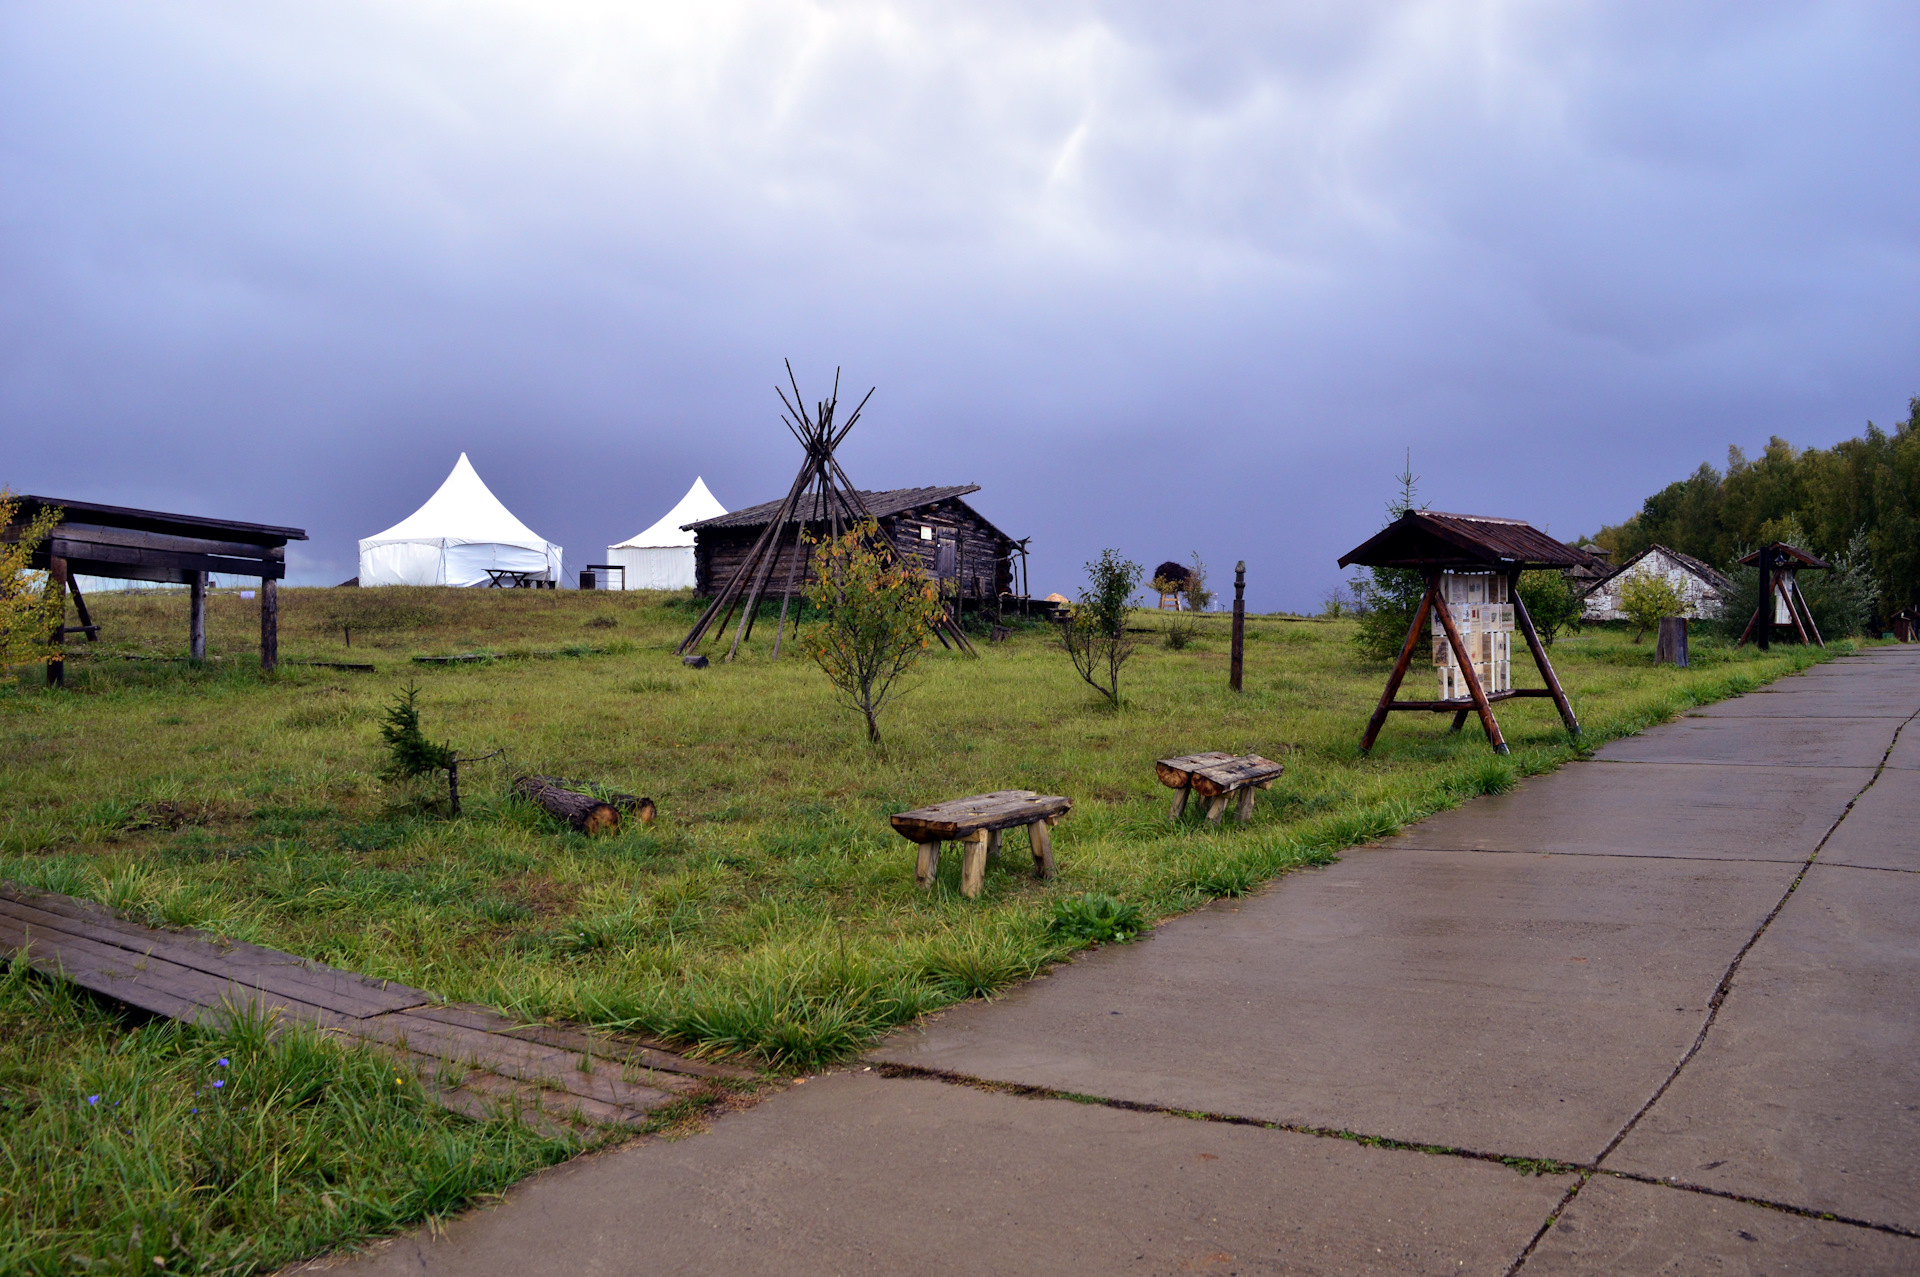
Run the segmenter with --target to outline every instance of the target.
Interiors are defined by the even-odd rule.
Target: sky
[[[699,474],[730,509],[780,497],[800,462],[773,393],[789,358],[808,398],[878,387],[841,460],[863,488],[977,483],[976,509],[1032,548],[1032,587],[1071,595],[1106,546],[1148,565],[1200,554],[1218,587],[1244,558],[1250,607],[1315,611],[1342,576],[1335,560],[1378,528],[1407,458],[1431,508],[1522,518],[1567,539],[1628,517],[1658,487],[1774,436],[1817,447],[1905,418],[1920,377],[1920,13],[1912,3],[1631,2],[877,3],[333,0],[323,5],[5,0],[0,6],[0,482],[16,491],[303,527],[290,580],[327,585],[355,574],[357,541],[400,521],[432,493],[464,450],[496,495],[579,567],[664,514]]]

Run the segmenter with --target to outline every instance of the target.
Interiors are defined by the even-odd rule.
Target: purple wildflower
[[[212,1083],[214,1088],[222,1088],[225,1084],[224,1080],[217,1080]]]
[[[87,1097],[87,1103],[91,1106],[96,1106],[101,1098],[98,1094]]]
[[[228,1067],[229,1061],[227,1057],[222,1057],[217,1062],[217,1067]]]

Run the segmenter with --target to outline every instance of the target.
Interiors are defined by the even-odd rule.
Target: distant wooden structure
[[[1732,585],[1728,578],[1710,565],[1690,555],[1655,544],[1628,558],[1619,568],[1590,583],[1582,593],[1584,621],[1618,621],[1628,619],[1620,598],[1623,587],[1636,576],[1650,576],[1666,580],[1684,602],[1683,616],[1692,619],[1716,618]],[[1569,573],[1578,581],[1578,573]]]
[[[776,386],[783,408],[782,421],[803,448],[803,464],[784,499],[687,525],[695,534],[696,591],[712,600],[676,651],[684,655],[714,629],[724,630],[738,610],[740,619],[727,655],[730,660],[753,628],[760,604],[771,585],[783,600],[771,655],[777,658],[792,600],[808,583],[811,554],[808,539],[830,539],[871,520],[879,527],[876,549],[937,579],[950,608],[934,631],[944,645],[973,650],[959,624],[959,606],[969,583],[977,594],[990,587],[996,594],[1009,579],[1013,542],[1002,533],[989,587],[981,586],[980,560],[963,558],[956,520],[933,509],[943,505],[965,511],[957,496],[977,490],[975,486],[871,492],[855,489],[836,460],[836,449],[856,423],[873,392],[872,388],[844,423],[837,421],[838,370],[832,393],[809,413],[788,363],[793,398]],[[911,524],[919,535],[901,535]]]
[[[1517,520],[1413,509],[1340,559],[1338,565],[1397,568],[1421,572],[1428,584],[1381,698],[1367,726],[1360,749],[1370,750],[1391,711],[1453,712],[1453,730],[1460,730],[1468,713],[1477,711],[1490,744],[1498,754],[1509,753],[1492,708],[1494,702],[1517,697],[1551,697],[1570,733],[1579,734],[1579,724],[1516,588],[1522,571],[1540,568],[1567,569],[1583,565],[1590,557]],[[1431,617],[1433,654],[1442,693],[1436,700],[1394,700]],[[1507,642],[1516,623],[1547,686],[1540,689],[1512,688]]]
[[[1751,637],[1762,650],[1769,649],[1776,625],[1792,625],[1801,643],[1825,646],[1796,580],[1800,570],[1831,570],[1831,565],[1808,552],[1782,542],[1776,542],[1759,548],[1738,560],[1741,565],[1756,567],[1759,577],[1759,602],[1736,646],[1744,645]]]
[[[259,577],[260,659],[263,670],[277,667],[277,582],[285,576],[285,547],[289,541],[308,539],[305,530],[27,495],[16,498],[14,521],[4,535],[13,537],[44,508],[59,508],[64,517],[34,557],[32,567],[48,572],[51,587],[71,594],[82,625],[57,627],[56,642],[73,633],[83,633],[91,643],[98,635],[75,577],[79,575],[182,584],[190,587],[189,649],[192,660],[205,660],[206,594],[210,574]],[[48,665],[48,682],[64,682],[64,661],[58,654]]]
[[[1184,596],[1192,578],[1192,573],[1189,567],[1171,560],[1160,563],[1148,581],[1159,597],[1158,609],[1184,610],[1185,604]]]

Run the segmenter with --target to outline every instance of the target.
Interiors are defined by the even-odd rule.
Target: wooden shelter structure
[[[1762,650],[1769,649],[1775,626],[1791,624],[1802,644],[1812,643],[1824,647],[1824,642],[1797,582],[1797,573],[1802,570],[1831,570],[1831,565],[1808,552],[1782,542],[1776,542],[1760,547],[1737,561],[1740,565],[1757,567],[1759,578],[1758,604],[1736,646],[1744,645],[1751,637]]]
[[[1531,569],[1567,569],[1586,565],[1589,557],[1519,520],[1412,510],[1339,560],[1339,565],[1406,569],[1421,573],[1428,584],[1383,693],[1368,725],[1360,748],[1370,750],[1391,711],[1452,712],[1454,730],[1460,730],[1468,713],[1477,711],[1490,744],[1501,755],[1509,752],[1492,709],[1494,702],[1517,697],[1551,697],[1570,733],[1580,733],[1579,723],[1516,588],[1521,572]],[[1394,699],[1430,619],[1434,659],[1440,678],[1439,698],[1401,701]],[[1516,624],[1547,686],[1537,689],[1511,687],[1509,642]]]
[[[189,652],[194,661],[206,658],[206,593],[210,574],[259,577],[260,659],[263,670],[277,667],[277,583],[285,574],[285,545],[290,541],[308,539],[305,530],[27,495],[16,498],[14,521],[4,533],[10,540],[45,508],[59,508],[63,518],[31,560],[34,568],[49,573],[49,587],[71,594],[81,625],[56,627],[56,643],[70,634],[84,634],[89,642],[96,641],[99,628],[91,619],[76,576],[186,584],[190,589]],[[58,655],[48,665],[49,683],[64,680],[64,662]]]
[[[872,492],[855,489],[834,455],[874,392],[871,388],[843,424],[837,421],[838,370],[831,395],[808,413],[788,363],[792,399],[776,386],[783,408],[782,421],[803,448],[803,464],[784,499],[690,524],[695,533],[696,591],[711,596],[709,604],[676,651],[684,656],[714,629],[724,630],[737,610],[741,616],[727,654],[730,660],[751,631],[767,588],[778,580],[782,602],[772,655],[777,658],[792,599],[806,584],[811,554],[808,538],[834,538],[870,520],[878,526],[877,551],[914,565],[940,582],[949,606],[935,632],[943,644],[973,650],[959,625],[958,608],[966,584],[981,591],[981,562],[962,562],[956,520],[935,518],[932,507],[966,510],[956,497],[978,490],[976,486]],[[1005,547],[988,576],[996,590],[1010,577],[1011,540],[998,533]],[[899,535],[902,515],[919,513],[919,534],[909,539]],[[956,531],[942,534],[942,521]]]

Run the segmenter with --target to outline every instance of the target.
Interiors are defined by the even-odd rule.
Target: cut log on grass
[[[611,791],[591,781],[570,781],[563,778],[542,775],[527,778],[553,788],[572,791],[587,797],[594,797],[610,805],[625,816],[649,825],[655,821],[657,809],[652,798]]]
[[[524,776],[514,782],[513,790],[558,818],[564,820],[576,831],[589,834],[619,830],[620,814],[617,808],[604,800],[557,786],[544,777]]]

